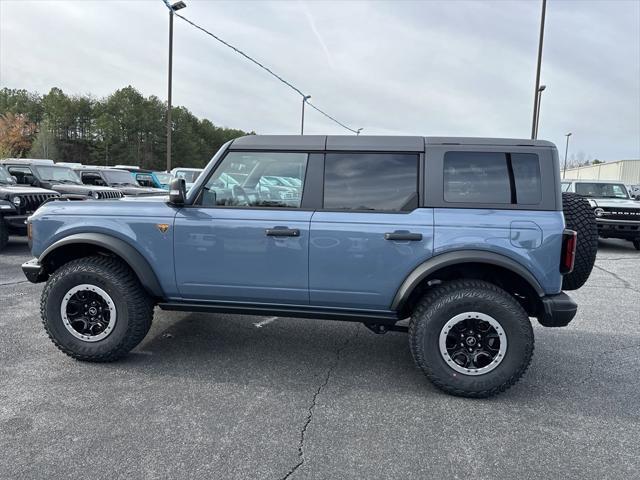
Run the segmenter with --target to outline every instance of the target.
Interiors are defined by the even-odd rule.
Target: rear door
[[[311,223],[309,265],[310,300],[312,305],[385,310],[389,309],[396,292],[402,282],[416,266],[431,256],[433,247],[433,209],[420,208],[420,173],[421,153],[336,152],[326,154],[324,172],[323,207],[314,214]]]
[[[312,211],[302,209],[302,198],[309,154],[302,152],[254,152],[230,151],[223,159],[204,185],[194,205],[182,208],[176,216],[175,239],[176,277],[179,290],[184,298],[195,299],[265,303],[308,304],[308,267],[309,227]],[[284,180],[277,183],[273,178]]]

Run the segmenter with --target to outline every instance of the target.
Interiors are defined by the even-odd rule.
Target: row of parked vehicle
[[[167,196],[171,179],[182,178],[189,185],[193,184],[203,169],[176,168],[169,172],[158,172],[127,165],[118,165],[114,167],[89,166],[78,163],[61,162],[45,159],[25,159],[7,158],[0,161],[0,250],[6,245],[9,235],[27,235],[26,219],[44,203],[59,198],[70,200],[111,200],[126,197],[157,196]]]

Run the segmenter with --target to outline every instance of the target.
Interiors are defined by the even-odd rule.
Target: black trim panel
[[[238,314],[264,316],[272,315],[276,316],[298,318],[309,318],[329,320],[352,321],[377,324],[394,324],[400,320],[395,312],[389,312],[373,310],[345,310],[295,305],[275,305],[246,303],[242,304],[220,302],[216,303],[176,302],[164,302],[157,305],[163,310],[197,312]]]
[[[425,278],[439,269],[453,265],[467,263],[483,263],[497,266],[505,268],[513,272],[523,278],[536,292],[541,297],[546,294],[539,283],[528,270],[514,260],[499,254],[478,250],[459,250],[438,255],[427,260],[412,271],[405,280],[398,290],[391,305],[390,309],[394,311],[400,311],[408,298],[418,284]]]
[[[57,241],[48,247],[38,258],[39,264],[45,265],[47,256],[59,248],[65,246],[75,244],[88,244],[98,246],[110,251],[119,256],[133,269],[142,285],[149,293],[158,298],[164,298],[165,296],[155,273],[145,258],[133,247],[124,241],[114,237],[105,234],[95,233],[83,233],[79,234],[74,234]]]
[[[577,312],[577,304],[567,295],[563,291],[560,294],[547,296],[541,299],[543,308],[539,316],[537,317],[540,324],[546,327],[563,327],[568,325],[575,316]]]

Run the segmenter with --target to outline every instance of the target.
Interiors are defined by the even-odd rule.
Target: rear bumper
[[[33,259],[29,261],[22,264],[22,269],[28,281],[35,283],[39,283],[44,281],[49,277],[44,270],[43,266],[39,263],[37,258],[33,258]]]
[[[549,295],[541,298],[543,310],[538,317],[539,323],[546,327],[563,327],[568,325],[575,316],[577,312],[577,305],[566,293],[562,292],[555,295]]]

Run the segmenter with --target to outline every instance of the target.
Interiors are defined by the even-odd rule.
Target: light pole
[[[568,152],[569,138],[572,134],[570,131],[569,133],[565,134],[566,138],[566,147],[565,152],[564,165],[562,178],[564,179],[565,177],[567,166],[567,158]]]
[[[531,138],[535,140],[536,136],[537,120],[539,93],[540,83],[540,75],[542,56],[544,31],[546,8],[546,0],[542,0],[542,7],[540,27],[539,41],[537,61],[536,80],[534,92],[534,99],[533,116],[531,134]]]
[[[175,11],[185,8],[186,4],[182,1],[178,1],[171,6],[169,13],[169,50],[168,73],[168,99],[167,122],[167,151],[166,166],[167,172],[171,172],[171,145],[172,123],[171,117],[172,103],[172,67],[173,45],[173,16]]]
[[[362,128],[358,128],[356,132],[356,135],[359,136],[360,132],[364,129],[361,127]]]
[[[309,95],[305,96],[303,96],[302,101],[302,105],[301,124],[301,135],[304,135],[304,122],[305,104],[309,98],[310,100],[311,96]]]
[[[541,85],[538,89],[537,105],[537,109],[535,123],[535,128],[534,139],[537,139],[540,114],[541,102],[541,98],[542,92],[546,89],[546,85]]]

